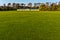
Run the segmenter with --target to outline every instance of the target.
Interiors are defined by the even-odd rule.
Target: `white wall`
[[[39,9],[17,9],[17,11],[39,11]]]

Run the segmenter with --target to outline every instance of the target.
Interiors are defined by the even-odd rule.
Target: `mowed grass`
[[[25,11],[18,12],[20,11],[1,11],[0,14],[0,40],[60,40],[60,12],[58,11],[44,11],[46,12],[43,11],[39,12],[27,11],[23,12]]]

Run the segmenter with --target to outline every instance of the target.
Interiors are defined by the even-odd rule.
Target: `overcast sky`
[[[0,0],[0,5],[4,4],[5,2],[5,4],[10,3],[25,3],[26,4],[30,2],[33,3],[44,2],[59,2],[59,0]]]

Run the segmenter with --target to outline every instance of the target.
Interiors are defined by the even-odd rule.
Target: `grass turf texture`
[[[54,11],[47,11],[43,12],[45,11],[39,12],[35,12],[29,11],[31,12],[27,11],[23,12],[22,10],[22,12],[14,11],[1,11],[0,14],[0,40],[60,40],[60,12]]]

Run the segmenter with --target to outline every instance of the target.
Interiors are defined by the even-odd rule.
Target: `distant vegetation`
[[[44,3],[41,3],[40,7],[39,5],[39,10],[42,11],[60,11],[60,1],[59,3],[55,2],[57,3],[50,3],[50,5],[47,1],[44,5]]]
[[[51,3],[47,2],[45,3],[34,3],[34,6],[32,3],[28,3],[27,5],[23,3],[19,4],[20,3],[12,3],[14,4],[9,3],[6,5],[7,4],[3,4],[3,6],[0,6],[0,11],[7,11],[11,10],[24,9],[39,9],[41,11],[60,11],[60,2],[56,3],[58,2],[54,3],[49,2]]]
[[[22,3],[21,4],[17,3],[12,3],[14,4],[8,3],[7,5],[5,4],[2,6],[0,6],[0,11],[5,11],[12,10],[23,9],[39,9],[39,6],[37,6],[41,4],[39,3],[34,3],[34,7],[32,4],[33,3],[28,3],[27,7],[26,4]]]

